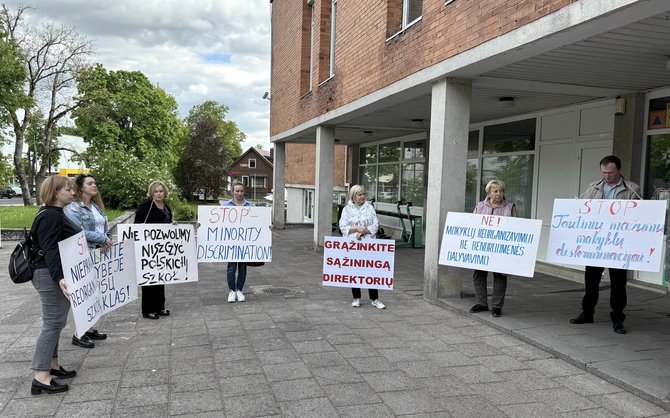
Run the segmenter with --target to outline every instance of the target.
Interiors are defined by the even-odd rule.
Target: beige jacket
[[[616,199],[624,199],[628,200],[633,199],[641,199],[640,189],[639,185],[631,181],[628,181],[622,178],[622,183],[616,193]],[[579,197],[583,199],[604,199],[604,180],[601,180],[591,183],[586,191]]]

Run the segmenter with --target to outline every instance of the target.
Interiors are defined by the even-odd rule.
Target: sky
[[[269,149],[269,101],[262,99],[264,92],[270,90],[270,0],[21,0],[2,0],[10,10],[16,10],[17,5],[32,7],[24,15],[28,24],[37,25],[44,23],[63,24],[76,27],[79,32],[94,44],[95,55],[91,57],[91,63],[100,63],[108,70],[140,71],[156,84],[176,98],[181,119],[186,117],[191,108],[208,100],[213,100],[230,108],[227,119],[235,121],[248,138],[242,145],[243,150],[261,144],[264,149]]]

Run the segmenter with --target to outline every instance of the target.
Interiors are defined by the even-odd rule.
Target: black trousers
[[[625,318],[623,311],[627,304],[627,295],[626,291],[627,277],[627,270],[621,269],[609,268],[610,280],[611,285],[610,292],[610,306],[612,310],[610,314],[612,321],[619,322],[623,322]],[[585,273],[585,294],[582,303],[582,308],[585,315],[592,315],[595,311],[595,307],[599,298],[599,287],[604,269],[604,267],[600,267],[586,266]]]
[[[142,310],[142,314],[156,313],[160,311],[165,309],[165,285],[154,285],[152,286],[142,286],[142,304],[141,302]]]
[[[374,300],[378,299],[378,290],[376,289],[368,289],[370,300]],[[360,299],[361,297],[361,289],[359,288],[352,288],[352,292],[354,300],[355,299]]]

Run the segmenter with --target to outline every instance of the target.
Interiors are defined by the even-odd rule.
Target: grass
[[[30,228],[34,218],[39,208],[36,206],[0,206],[0,228],[6,229],[11,228],[24,228],[22,227]],[[106,209],[105,213],[110,221],[120,216],[125,210],[110,209]]]

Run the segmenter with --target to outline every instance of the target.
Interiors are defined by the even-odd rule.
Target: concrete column
[[[285,199],[285,172],[286,150],[286,144],[278,142],[274,144],[273,177],[273,228],[278,229],[285,229],[285,209],[284,205]]]
[[[461,297],[462,277],[466,272],[462,269],[438,265],[439,252],[446,216],[449,211],[462,212],[465,204],[465,188],[472,80],[448,78],[434,82],[432,89],[428,163],[427,204],[425,208],[425,224],[427,225],[425,239],[424,286],[424,299],[433,300],[439,297],[452,296]]]
[[[351,177],[349,181],[351,186],[356,185],[354,184],[359,184],[360,179],[359,178],[360,169],[359,165],[360,159],[360,147],[357,143],[353,145],[349,146],[351,151]]]
[[[314,221],[314,248],[317,250],[324,245],[324,236],[332,234],[332,216],[333,172],[335,136],[335,131],[333,127],[327,126],[318,126],[316,134],[316,166],[315,181],[316,189]]]
[[[626,101],[626,109],[625,114],[615,117],[613,133],[613,154],[619,157],[622,162],[621,174],[626,178],[636,182],[640,184],[641,176],[643,151],[642,147],[643,141],[643,134],[646,121],[646,117],[644,113],[645,107],[645,94],[630,94],[622,96]]]

